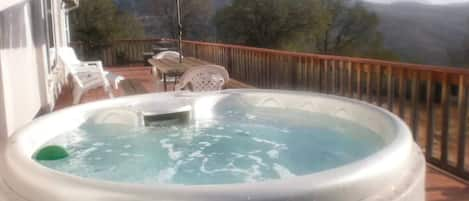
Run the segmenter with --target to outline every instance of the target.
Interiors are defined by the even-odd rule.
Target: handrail
[[[267,53],[278,54],[288,56],[311,57],[322,59],[343,61],[347,61],[357,63],[365,63],[373,65],[381,65],[386,66],[390,65],[396,68],[404,68],[412,70],[416,70],[429,71],[441,73],[455,73],[465,75],[469,75],[469,69],[456,67],[446,66],[442,66],[423,64],[419,64],[402,62],[398,62],[382,60],[366,58],[343,56],[330,55],[322,54],[311,53],[295,52],[283,50],[279,50],[246,46],[232,44],[216,43],[197,41],[183,40],[183,43],[190,44],[203,45],[207,46],[229,48],[252,51]],[[174,39],[162,38],[151,38],[147,39],[125,39],[115,40],[114,43],[148,42],[171,41],[175,42],[178,41]],[[80,42],[71,42],[71,45],[77,46]]]
[[[276,54],[279,54],[287,56],[312,57],[320,59],[335,60],[348,61],[358,63],[365,63],[377,65],[390,65],[396,67],[407,68],[413,70],[421,70],[437,72],[444,73],[456,73],[465,75],[469,75],[469,69],[453,67],[445,66],[441,66],[421,64],[406,63],[402,62],[397,62],[382,60],[375,59],[354,57],[342,56],[329,55],[310,53],[294,52],[282,50],[278,50],[245,46],[239,45],[229,44],[215,43],[195,41],[183,40],[184,43],[189,44],[203,45],[217,47],[229,48],[260,52]],[[160,40],[175,41],[174,39],[162,39]]]

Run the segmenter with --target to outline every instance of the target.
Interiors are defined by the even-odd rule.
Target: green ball
[[[55,145],[52,145],[41,148],[37,153],[36,151],[35,157],[34,155],[35,160],[43,161],[47,161],[58,160],[66,158],[69,156],[68,152],[61,146]]]

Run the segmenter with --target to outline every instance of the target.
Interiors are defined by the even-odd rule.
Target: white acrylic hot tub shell
[[[393,200],[424,201],[424,186],[425,162],[421,151],[413,141],[408,127],[396,116],[382,109],[365,103],[344,98],[319,94],[297,92],[256,90],[228,90],[220,93],[214,93],[186,95],[175,93],[154,94],[114,99],[74,107],[51,114],[36,120],[12,136],[2,152],[4,159],[1,175],[6,183],[17,195],[31,201],[69,201],[98,200],[102,201],[187,200],[221,200],[225,201],[238,200],[279,200],[350,201]],[[65,174],[40,165],[30,158],[39,147],[52,138],[83,123],[91,115],[102,109],[111,108],[134,107],[140,105],[159,105],[164,108],[165,103],[184,105],[193,103],[195,99],[230,95],[231,94],[241,94],[245,102],[263,107],[278,107],[293,108],[330,114],[358,123],[369,128],[382,136],[389,143],[383,149],[372,155],[363,159],[337,168],[308,175],[264,182],[243,184],[193,186],[173,185],[143,185],[118,183],[82,178]],[[199,108],[194,107],[195,112],[205,112],[207,106]]]

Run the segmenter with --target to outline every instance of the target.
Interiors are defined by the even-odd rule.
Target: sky
[[[430,4],[441,5],[455,3],[469,2],[469,0],[365,0],[370,2],[385,3],[402,2],[417,2]]]

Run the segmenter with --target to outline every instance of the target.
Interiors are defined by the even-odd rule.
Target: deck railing
[[[415,140],[424,150],[428,162],[449,172],[461,178],[469,179],[469,146],[467,130],[469,126],[468,103],[469,70],[465,69],[393,62],[380,60],[324,55],[292,52],[232,45],[190,41],[184,41],[183,50],[185,55],[200,58],[226,67],[232,77],[238,80],[260,88],[275,89],[288,89],[318,92],[348,97],[365,101],[387,109],[403,118],[412,130]],[[108,66],[115,65],[117,51],[124,52],[137,61],[143,62],[142,52],[149,51],[148,47],[159,40],[142,40],[130,41],[117,41],[114,46],[104,51],[103,56],[105,62]]]

